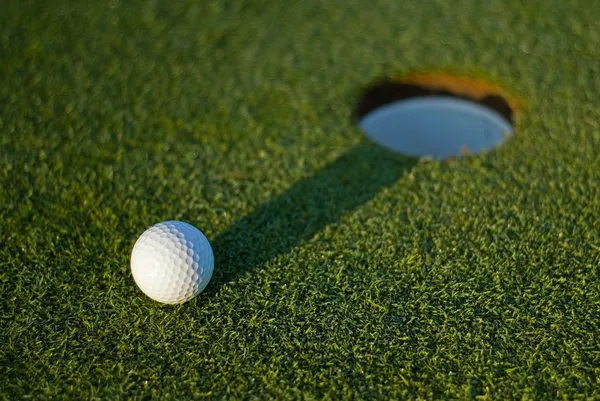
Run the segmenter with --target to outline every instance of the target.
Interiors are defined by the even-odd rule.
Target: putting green
[[[600,9],[594,0],[530,2],[480,1],[294,1],[257,0],[52,2],[4,0],[0,30],[0,399],[497,399],[600,399],[600,85]],[[441,162],[414,159],[390,153],[363,138],[352,112],[366,87],[375,80],[432,69],[494,81],[525,104],[515,116],[515,136],[493,152]],[[163,306],[145,297],[135,285],[129,269],[129,255],[136,238],[151,224],[172,219],[187,221],[205,232],[215,251],[215,275],[204,293],[182,306]]]

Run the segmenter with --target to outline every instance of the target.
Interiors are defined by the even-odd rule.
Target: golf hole
[[[473,154],[498,147],[513,135],[515,102],[503,95],[503,90],[481,80],[440,74],[415,74],[399,80],[389,80],[378,82],[365,90],[356,107],[355,114],[360,127],[367,137],[376,143],[395,152],[416,157],[429,157],[440,160]]]

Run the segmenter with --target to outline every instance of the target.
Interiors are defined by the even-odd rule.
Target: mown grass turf
[[[0,30],[0,398],[141,399],[232,398],[361,399],[598,399],[600,395],[600,169],[600,26],[600,9],[595,1],[491,2],[398,1],[286,2],[263,0],[55,2],[3,1]],[[417,161],[389,154],[364,140],[350,116],[362,89],[375,80],[407,71],[433,69],[488,75],[527,101],[527,108],[517,117],[516,136],[496,152],[448,162]],[[146,227],[165,219],[182,219],[200,228],[215,245],[216,273],[206,292],[187,304],[169,308],[150,301],[135,286],[128,267],[130,247]]]

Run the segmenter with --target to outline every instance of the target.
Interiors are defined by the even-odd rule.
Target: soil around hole
[[[505,97],[502,89],[479,79],[453,76],[448,74],[421,74],[408,75],[399,80],[389,79],[379,80],[365,89],[355,107],[353,117],[359,121],[370,112],[384,105],[403,100],[420,97],[447,96],[477,103],[486,107],[499,114],[514,127],[515,102]]]

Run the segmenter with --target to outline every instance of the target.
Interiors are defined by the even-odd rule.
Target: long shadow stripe
[[[233,281],[242,274],[254,268],[258,268],[270,260],[284,254],[313,236],[327,225],[339,221],[342,216],[373,198],[381,189],[394,183],[416,163],[415,159],[395,154],[383,148],[365,140],[310,177],[302,179],[287,191],[274,199],[263,204],[250,214],[240,219],[212,242],[215,253],[215,276],[208,290],[215,290],[224,283]]]

